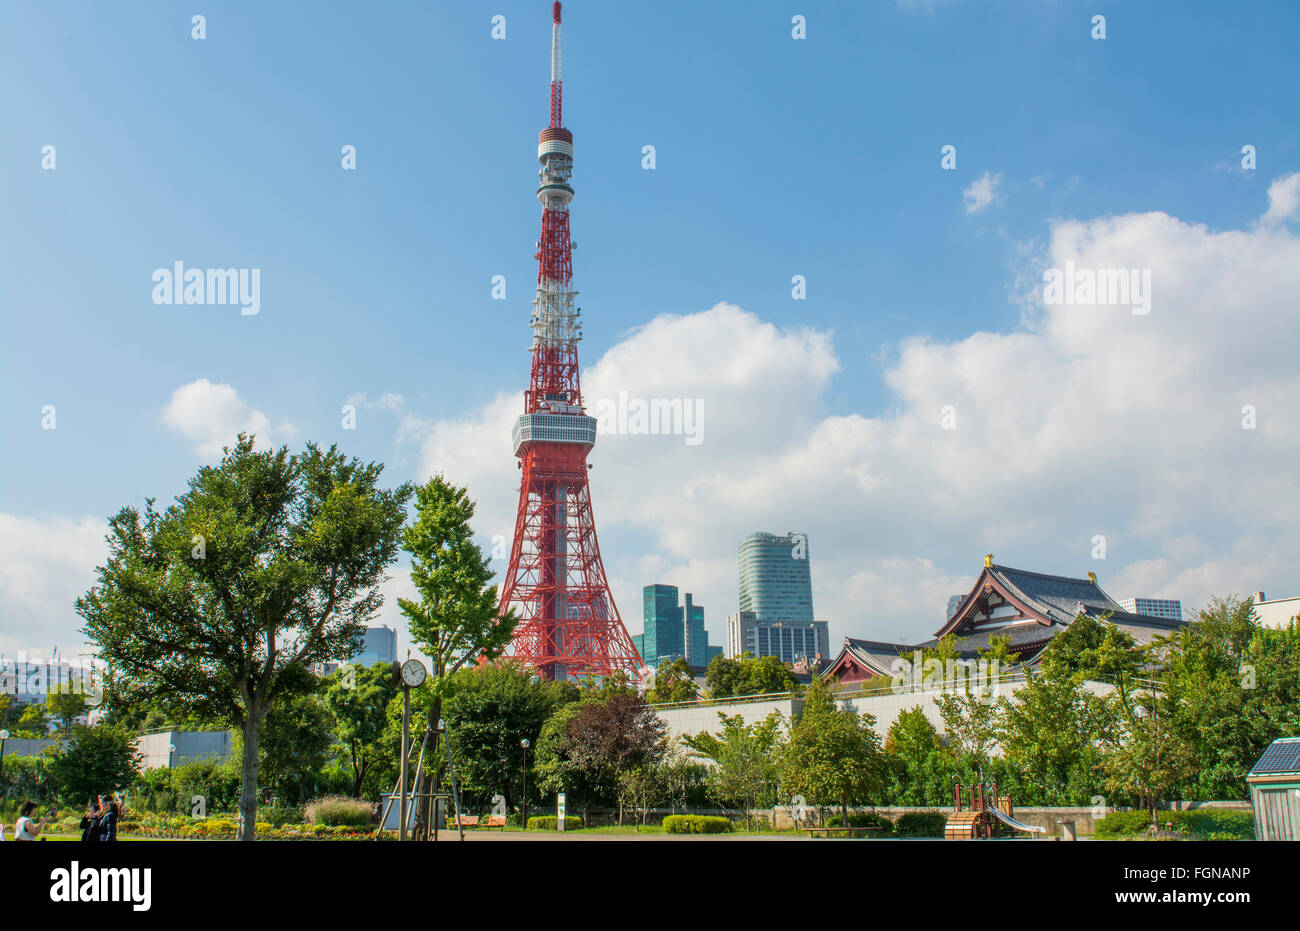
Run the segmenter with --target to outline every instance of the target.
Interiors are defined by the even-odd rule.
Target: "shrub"
[[[287,824],[295,824],[302,823],[304,819],[303,809],[298,807],[282,806],[275,806],[264,808],[260,808],[258,813],[264,817],[266,821],[274,827],[279,828]]]
[[[552,831],[557,830],[557,816],[538,816],[529,818],[527,824],[527,831]],[[565,830],[576,830],[583,827],[582,818],[576,816],[565,816]]]
[[[892,833],[894,826],[893,822],[886,818],[875,813],[849,814],[849,826],[856,828],[878,828],[883,833]],[[826,827],[842,827],[842,819],[840,815],[835,815],[827,818]]]
[[[1254,820],[1252,812],[1217,809],[1201,809],[1192,811],[1157,811],[1157,817],[1161,830],[1171,830],[1184,836],[1200,840],[1252,839],[1254,835]],[[1152,823],[1151,815],[1147,810],[1111,812],[1096,825],[1095,837],[1105,839],[1118,839],[1140,837],[1146,834]]]
[[[305,806],[304,813],[307,821],[315,825],[369,827],[372,822],[370,803],[360,800],[338,796],[319,798]]]
[[[707,834],[728,833],[734,829],[729,819],[719,816],[691,815],[671,815],[664,818],[663,826],[666,833],[675,834]]]
[[[947,821],[947,817],[944,813],[935,811],[905,813],[899,818],[894,827],[894,834],[903,837],[943,837]]]

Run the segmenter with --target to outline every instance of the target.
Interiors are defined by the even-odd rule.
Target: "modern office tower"
[[[965,597],[965,594],[956,594],[949,597],[947,607],[945,621],[950,620],[956,612]]]
[[[712,657],[722,653],[722,647],[710,646],[705,626],[703,606],[694,604],[691,592],[684,595],[684,603],[679,604],[679,589],[674,585],[654,584],[643,587],[643,632],[632,639],[647,666],[654,667],[677,658],[684,658],[690,666],[706,666]]]
[[[801,659],[814,660],[819,656],[830,658],[828,623],[824,621],[794,622],[758,620],[753,611],[741,611],[728,616],[727,656],[734,659],[746,653],[756,658],[775,656],[789,664]]]
[[[748,536],[739,546],[739,612],[753,612],[758,621],[775,621],[809,624],[814,621],[808,542],[805,534],[791,532],[783,535],[760,532]]]
[[[397,660],[397,633],[395,629],[380,624],[379,626],[365,626],[361,650],[350,659],[350,663],[367,666],[379,663],[391,664]]]
[[[1159,599],[1140,597],[1132,597],[1118,601],[1120,606],[1128,613],[1179,621],[1183,620],[1180,600]]]

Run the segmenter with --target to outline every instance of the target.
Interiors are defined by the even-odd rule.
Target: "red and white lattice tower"
[[[531,322],[533,333],[531,376],[524,407],[513,431],[513,443],[522,471],[518,510],[508,571],[502,587],[499,611],[514,608],[521,619],[508,654],[534,667],[548,679],[596,678],[620,671],[636,676],[642,662],[623,624],[609,588],[598,545],[589,490],[587,457],[596,440],[596,419],[586,414],[581,395],[577,346],[582,334],[572,281],[569,204],[575,194],[569,183],[573,157],[572,134],[562,126],[561,3],[553,4],[553,20],[549,126],[539,134],[540,185],[536,194],[543,205],[537,290]]]

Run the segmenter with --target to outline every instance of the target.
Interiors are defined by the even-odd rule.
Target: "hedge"
[[[893,833],[894,823],[889,819],[874,813],[850,813],[849,818],[849,826],[856,828],[879,828],[882,833]],[[826,827],[843,827],[841,815],[833,815],[827,819]]]
[[[1161,830],[1170,830],[1191,839],[1204,840],[1223,840],[1252,839],[1254,835],[1254,818],[1251,812],[1209,808],[1190,811],[1158,810],[1157,818]],[[1112,812],[1096,824],[1095,837],[1105,839],[1118,839],[1144,836],[1151,827],[1152,819],[1149,811]]]
[[[707,834],[728,833],[734,829],[729,819],[719,816],[693,815],[671,815],[663,818],[663,826],[666,833],[673,834]]]
[[[947,820],[947,815],[937,811],[928,811],[924,812],[911,812],[901,815],[894,827],[894,833],[901,837],[944,837]]]
[[[538,816],[529,818],[527,824],[527,831],[552,831],[557,830],[557,816]],[[582,818],[577,816],[565,816],[565,830],[576,830],[583,827]]]

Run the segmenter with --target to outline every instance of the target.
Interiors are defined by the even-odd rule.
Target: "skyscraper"
[[[722,652],[722,648],[710,645],[705,627],[703,606],[694,604],[692,593],[686,593],[682,604],[678,604],[679,590],[675,585],[655,584],[643,587],[643,633],[633,636],[633,641],[645,663],[651,667],[682,657],[692,666],[706,666],[711,659]]]
[[[805,534],[791,532],[784,535],[759,532],[748,536],[739,546],[739,612],[753,612],[756,620],[809,624],[814,621],[808,542]]]

